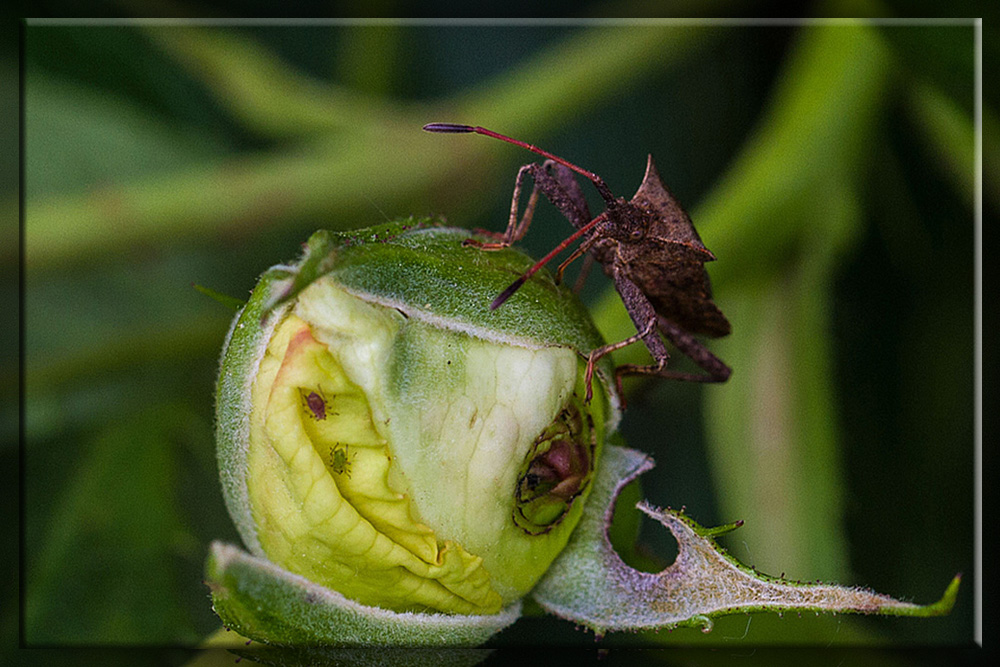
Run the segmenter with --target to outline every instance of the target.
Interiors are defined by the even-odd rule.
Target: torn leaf
[[[927,606],[908,603],[861,588],[821,584],[804,584],[763,575],[740,563],[715,542],[713,536],[727,531],[707,529],[674,510],[658,510],[643,502],[638,504],[638,508],[667,527],[678,541],[678,554],[674,563],[660,573],[644,573],[626,565],[611,546],[607,533],[616,497],[624,486],[654,465],[647,455],[627,448],[608,446],[588,506],[569,544],[532,593],[541,606],[550,612],[587,627],[599,635],[612,631],[701,626],[706,633],[711,630],[713,618],[727,614],[772,611],[804,610],[847,613],[876,613],[886,615],[935,616],[948,613],[954,603],[961,575],[955,577],[940,600]]]

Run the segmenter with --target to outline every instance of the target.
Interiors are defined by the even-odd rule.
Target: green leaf
[[[941,90],[929,85],[914,84],[909,101],[912,116],[922,134],[922,138],[928,145],[929,153],[937,158],[932,162],[950,181],[958,194],[970,207],[974,206],[976,184],[975,160],[976,140],[973,119],[953,100],[944,95]],[[983,192],[995,191],[995,184],[990,184]]]
[[[176,466],[173,440],[184,426],[170,407],[160,406],[109,425],[90,445],[59,500],[45,534],[38,536],[30,525],[26,536],[30,554],[26,574],[24,630],[27,642],[34,644],[73,642],[90,644],[133,642],[163,642],[192,641],[196,638],[179,583],[179,547],[191,541],[174,499]],[[44,478],[45,472],[32,468],[34,458],[28,453],[28,471],[36,481]],[[40,484],[29,487],[29,493],[42,493]]]
[[[175,251],[166,257],[136,259],[129,262],[108,262],[69,272],[48,272],[37,269],[29,256],[26,268],[26,293],[32,307],[24,311],[26,380],[32,388],[31,401],[50,398],[59,389],[83,390],[94,384],[93,378],[111,369],[124,371],[161,362],[177,369],[177,359],[201,350],[205,356],[214,355],[221,334],[225,332],[231,314],[190,289],[191,282],[204,283],[226,270],[224,262],[204,253]],[[14,384],[13,367],[4,378]]]
[[[265,560],[254,557],[234,546],[216,542],[212,545],[206,568],[206,582],[212,593],[213,607],[226,625],[245,637],[279,646],[349,646],[356,647],[477,646],[512,623],[520,616],[521,604],[517,602],[495,615],[481,616],[413,613],[398,613],[359,604],[337,593],[284,570]]]
[[[289,122],[311,129],[320,125],[343,126],[347,117],[350,132],[320,132],[308,145],[234,157],[221,165],[196,164],[159,177],[110,186],[92,193],[58,195],[32,204],[25,216],[25,245],[37,266],[50,266],[73,256],[122,252],[134,244],[151,244],[178,234],[192,239],[228,233],[241,235],[312,220],[316,225],[350,227],[361,225],[360,202],[375,195],[387,210],[403,210],[431,190],[447,194],[459,180],[470,183],[469,174],[482,175],[499,154],[484,141],[456,159],[453,145],[418,131],[434,115],[421,105],[400,112],[390,103],[342,94],[342,90],[297,76],[282,86],[287,68],[261,64],[260,45],[224,33],[173,28],[154,28],[155,39],[170,42],[187,64],[218,88],[212,91],[250,125],[270,133],[287,133]],[[502,122],[509,132],[536,134],[559,123],[566,107],[580,113],[628,90],[657,71],[677,64],[687,54],[720,33],[709,30],[673,30],[622,27],[576,31],[566,40],[477,90],[440,102],[461,117],[475,118],[484,124]],[[451,203],[436,198],[432,208],[457,214],[456,207],[475,210],[489,194],[486,189],[466,188]],[[225,53],[228,47],[236,47],[232,61]],[[246,79],[232,77],[236,70]]]
[[[80,192],[92,188],[134,183],[141,178],[201,163],[219,153],[220,145],[210,136],[196,137],[169,124],[164,120],[127,100],[96,93],[75,83],[60,81],[38,72],[32,72],[25,89],[24,105],[26,142],[30,147],[25,156],[25,178],[28,203],[34,203],[47,196]],[[67,223],[59,220],[58,230],[65,232]]]
[[[590,501],[570,543],[532,594],[542,607],[561,617],[583,625],[600,635],[610,631],[699,626],[706,632],[711,630],[714,617],[747,612],[802,610],[844,613],[874,613],[887,615],[930,616],[946,614],[954,604],[960,577],[956,576],[939,602],[924,606],[903,602],[865,589],[818,584],[804,584],[764,575],[738,562],[716,543],[712,535],[734,529],[733,524],[710,530],[674,510],[659,510],[642,501],[636,507],[668,528],[679,543],[676,561],[660,573],[639,572],[624,564],[607,539],[607,528],[618,492],[634,478],[652,467],[652,460],[644,454],[625,448],[609,446]]]
[[[203,82],[210,94],[246,127],[262,136],[272,138],[301,137],[336,130],[349,130],[358,123],[389,123],[395,121],[391,106],[372,96],[360,94],[353,88],[311,78],[286,63],[276,54],[267,50],[257,41],[246,36],[248,31],[204,26],[182,27],[145,26],[145,35]]]

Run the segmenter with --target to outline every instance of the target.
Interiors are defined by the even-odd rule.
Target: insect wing
[[[633,266],[632,277],[651,301],[658,313],[692,333],[716,337],[727,335],[731,328],[728,321],[712,300],[710,282],[703,263],[715,260],[714,255],[705,247],[687,214],[662,182],[650,154],[643,182],[630,202],[650,214],[650,220],[642,250],[628,262]]]

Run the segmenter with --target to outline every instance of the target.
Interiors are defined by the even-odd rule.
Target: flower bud
[[[598,633],[696,625],[709,630],[715,617],[739,612],[801,610],[927,616],[949,613],[961,580],[956,576],[939,601],[922,607],[863,589],[795,582],[763,575],[732,558],[713,539],[743,522],[707,529],[678,512],[638,505],[676,537],[679,555],[659,574],[633,570],[613,551],[607,530],[620,489],[653,465],[647,456],[608,441],[620,414],[607,356],[594,368],[593,399],[587,402],[586,355],[604,344],[578,300],[544,273],[537,274],[498,310],[488,309],[492,299],[533,263],[511,248],[496,253],[463,246],[466,231],[398,223],[347,234],[316,232],[299,263],[268,270],[234,322],[224,350],[217,391],[218,453],[225,500],[250,555],[231,545],[213,544],[205,572],[216,612],[237,634],[269,644],[299,647],[477,645],[516,620],[529,590],[540,607]]]
[[[603,343],[576,297],[547,277],[531,279],[502,309],[489,311],[490,300],[532,263],[529,257],[511,249],[493,252],[462,246],[467,231],[395,224],[351,234],[316,233],[298,265],[276,267],[266,273],[234,323],[223,356],[218,388],[218,442],[224,496],[242,538],[253,555],[364,605],[388,610],[493,615],[525,596],[563,548],[581,515],[607,433],[615,427],[619,411],[608,364],[596,368],[593,401],[585,401],[585,354]]]

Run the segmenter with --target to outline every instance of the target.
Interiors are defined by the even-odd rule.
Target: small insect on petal
[[[322,396],[316,392],[310,392],[306,397],[306,404],[313,416],[318,421],[326,420],[326,402]]]
[[[330,467],[337,475],[345,475],[349,480],[351,476],[351,462],[349,452],[349,446],[338,442],[330,451]]]

